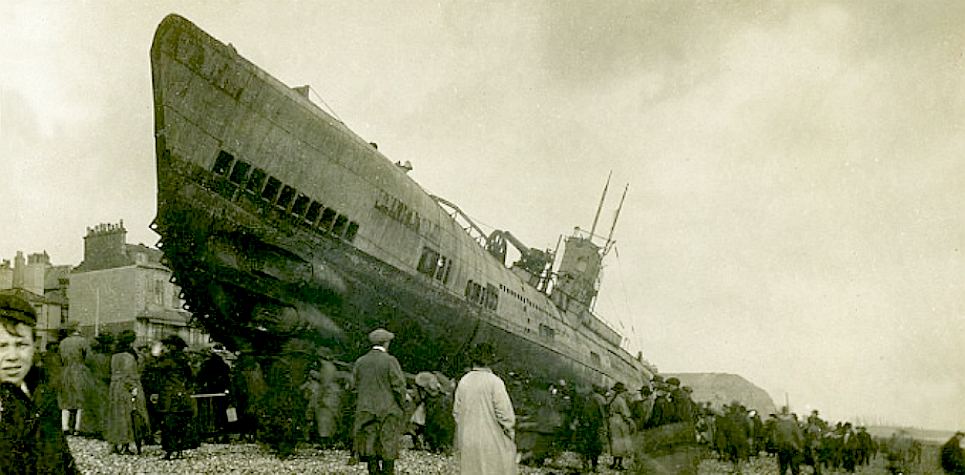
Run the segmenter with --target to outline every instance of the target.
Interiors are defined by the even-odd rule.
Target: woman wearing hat
[[[613,459],[610,469],[624,470],[623,461],[624,457],[630,456],[632,452],[632,441],[631,437],[632,417],[626,397],[626,386],[621,382],[617,382],[612,389],[613,394],[608,404],[608,424],[610,440],[610,453]]]
[[[138,363],[132,345],[136,338],[133,331],[127,331],[118,336],[116,351],[111,358],[111,382],[109,388],[109,400],[105,438],[111,445],[113,454],[132,454],[129,444],[134,443],[140,454],[141,442],[150,433],[146,399],[138,371]]]

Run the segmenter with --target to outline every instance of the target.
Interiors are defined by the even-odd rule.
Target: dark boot
[[[381,473],[390,475],[394,474],[394,460],[382,460],[382,469]]]

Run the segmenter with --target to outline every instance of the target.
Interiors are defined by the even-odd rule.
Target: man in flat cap
[[[29,473],[74,474],[78,472],[61,429],[59,409],[56,392],[39,367],[34,367],[36,313],[29,303],[16,295],[0,294],[0,473]]]
[[[357,396],[357,403],[354,429],[355,433],[354,443],[356,452],[362,461],[367,462],[369,474],[394,474],[394,461],[398,457],[401,433],[403,428],[403,412],[402,407],[406,392],[405,378],[397,359],[386,352],[395,334],[380,328],[372,331],[368,336],[373,348],[354,363],[353,375]]]

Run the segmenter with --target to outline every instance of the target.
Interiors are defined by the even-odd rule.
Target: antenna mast
[[[605,198],[607,194],[608,188],[612,174],[612,169],[608,175],[608,176],[603,192],[596,214],[594,218],[590,233],[591,242],[595,234],[595,231]]]
[[[604,247],[604,255],[609,252],[610,248],[614,241],[612,239],[617,222],[627,193],[628,192],[629,184],[627,184],[622,195],[620,203],[616,211],[612,225],[606,243]]]

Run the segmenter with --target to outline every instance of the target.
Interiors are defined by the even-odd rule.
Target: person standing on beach
[[[942,468],[947,474],[954,475],[965,475],[965,455],[961,447],[961,439],[965,437],[965,433],[961,432],[956,432],[942,447],[940,451],[940,460]]]
[[[63,367],[62,374],[60,406],[62,410],[61,419],[63,432],[79,436],[81,431],[83,418],[88,400],[95,388],[95,381],[91,372],[86,363],[86,358],[90,350],[89,340],[82,335],[75,325],[69,336],[60,342],[59,349]]]
[[[515,415],[513,406],[502,379],[495,375],[489,367],[496,361],[495,349],[490,343],[481,343],[472,351],[472,369],[460,379],[455,392],[453,415],[457,425],[456,450],[461,474],[498,475],[512,475],[517,473],[515,435]]]
[[[355,423],[355,450],[361,460],[366,462],[370,474],[394,474],[394,461],[398,458],[401,434],[403,427],[403,414],[402,405],[406,396],[405,377],[396,358],[388,353],[388,347],[395,334],[380,328],[371,332],[368,337],[373,347],[355,362],[353,374],[357,396]]]

